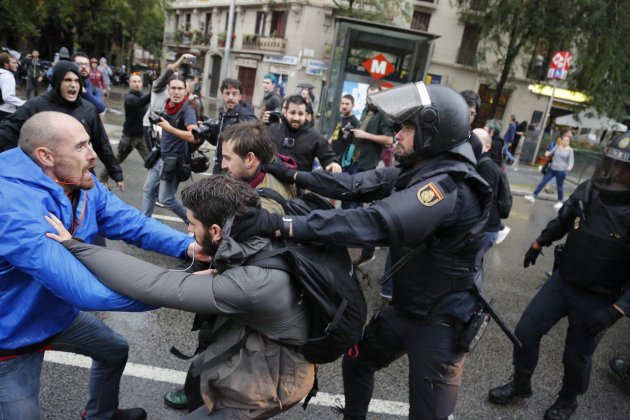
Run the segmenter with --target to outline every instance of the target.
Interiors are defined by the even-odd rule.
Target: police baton
[[[492,307],[481,294],[477,288],[473,287],[472,293],[476,298],[486,312],[492,317],[503,332],[513,343],[513,344],[519,348],[522,348],[522,344],[520,341],[512,332],[497,314]]]

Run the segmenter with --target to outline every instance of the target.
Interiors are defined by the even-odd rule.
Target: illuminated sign
[[[591,99],[588,96],[580,92],[572,91],[565,89],[559,88],[555,88],[554,98],[559,99],[580,103],[587,102]],[[551,96],[553,90],[552,86],[539,84],[528,85],[528,90],[535,94],[546,96]]]

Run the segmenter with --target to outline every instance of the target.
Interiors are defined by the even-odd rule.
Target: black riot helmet
[[[630,131],[616,137],[606,146],[598,164],[592,177],[593,185],[606,195],[630,196]]]
[[[427,86],[421,82],[408,84],[371,95],[371,102],[398,125],[410,124],[416,127],[414,141],[414,155],[429,157],[448,150],[467,141],[470,136],[468,107],[462,96],[456,91],[448,87],[437,85],[431,85]]]

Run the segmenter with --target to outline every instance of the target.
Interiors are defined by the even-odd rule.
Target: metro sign
[[[371,59],[365,60],[362,65],[374,79],[380,79],[394,72],[396,69],[394,65],[390,63],[382,53],[380,53]]]
[[[564,80],[567,76],[570,67],[572,62],[572,54],[567,51],[558,51],[553,54],[547,76],[548,78]]]

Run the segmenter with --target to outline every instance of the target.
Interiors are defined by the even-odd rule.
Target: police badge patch
[[[420,187],[417,193],[417,197],[420,203],[425,206],[433,206],[444,198],[443,194],[433,182],[431,182],[421,187]]]

